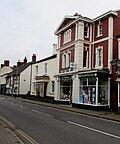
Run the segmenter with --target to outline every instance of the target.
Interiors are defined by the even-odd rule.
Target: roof
[[[102,18],[104,18],[110,15],[116,16],[118,11],[115,11],[111,10],[93,19],[87,18],[89,17],[84,17],[80,15],[69,16],[65,16],[63,19],[54,33],[57,35],[58,34],[62,31],[66,29],[73,24],[80,20],[85,21],[91,23],[92,23],[101,19]],[[65,25],[63,24],[67,21],[65,20],[69,20],[68,19],[72,21],[70,22]]]
[[[57,54],[54,54],[54,55],[47,57],[38,61],[33,63],[33,64],[45,61],[52,59],[57,57]]]
[[[62,26],[65,21],[69,19],[70,21],[71,19],[71,22],[79,17],[80,16],[76,16],[66,15],[61,22],[55,31],[55,33],[56,35],[58,31]]]
[[[115,15],[116,17],[117,13],[114,11],[111,10],[107,12],[93,19],[93,22],[100,20],[100,19],[105,17],[109,15]]]
[[[32,64],[34,62],[30,62],[28,63],[22,64],[19,66],[15,66],[13,67],[13,71],[12,72],[8,74],[8,76],[13,75],[19,74]]]

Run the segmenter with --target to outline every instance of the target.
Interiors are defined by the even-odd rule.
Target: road
[[[0,115],[6,118],[18,128],[22,131],[28,135],[33,139],[40,144],[120,144],[120,123],[99,119],[87,116],[66,111],[34,104],[28,103],[23,101],[19,99],[15,99],[12,97],[4,96],[0,96]]]

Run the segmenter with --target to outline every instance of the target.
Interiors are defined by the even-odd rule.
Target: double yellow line
[[[32,144],[39,144],[37,142],[25,133],[19,129],[15,131],[19,132],[18,133],[26,139]]]
[[[2,116],[0,116],[0,121],[4,126],[5,128],[6,126],[6,124],[12,128],[13,129],[15,129],[15,131],[13,131],[19,133],[19,135],[20,135],[26,139],[30,144],[38,144],[38,142],[37,142],[25,133],[19,129],[16,129],[16,128],[15,125]]]

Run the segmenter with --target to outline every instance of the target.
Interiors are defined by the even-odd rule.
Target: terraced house
[[[119,72],[120,46],[120,10],[116,11],[109,11],[93,19],[88,18],[76,13],[75,15],[65,16],[64,18],[56,30],[55,34],[58,38],[58,47],[57,51],[58,65],[57,74],[55,75],[57,82],[57,88],[55,96],[55,100],[59,103],[72,103],[73,106],[78,107],[83,107],[97,109],[103,109],[120,110],[120,85],[120,80],[119,76],[120,76],[117,72]]]

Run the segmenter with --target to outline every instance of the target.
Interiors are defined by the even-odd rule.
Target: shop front
[[[120,80],[119,78],[118,85],[118,111],[120,114]]]
[[[72,76],[62,76],[58,78],[59,80],[58,84],[59,82],[59,92],[58,96],[57,103],[70,104],[72,103],[72,84],[73,86],[72,81]]]
[[[79,102],[77,102],[83,106],[88,106],[88,107],[92,106],[92,107],[94,106],[102,109],[107,108],[109,107],[110,103],[110,81],[109,74],[107,72],[101,71],[94,71],[96,72],[83,73],[78,75],[79,79]]]

